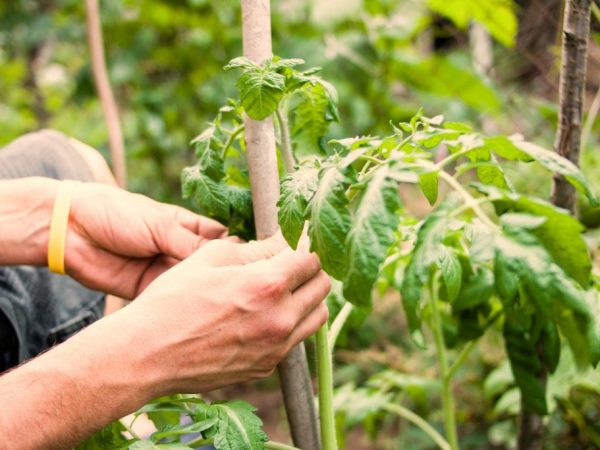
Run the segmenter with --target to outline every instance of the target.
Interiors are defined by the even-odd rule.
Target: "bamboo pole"
[[[562,60],[560,76],[559,101],[560,105],[558,127],[555,142],[555,151],[575,164],[578,164],[580,154],[583,110],[588,52],[588,42],[590,34],[591,0],[567,0],[565,6],[562,47]],[[576,196],[574,188],[561,176],[555,174],[552,196],[552,200],[555,205],[570,210],[574,209]]]
[[[108,75],[105,58],[98,0],[86,0],[86,14],[88,41],[90,50],[94,82],[101,104],[107,128],[112,168],[116,180],[119,186],[126,187],[126,167],[123,137],[120,122],[118,108],[113,94]]]
[[[245,133],[246,149],[252,193],[255,221],[258,239],[264,239],[278,230],[276,203],[279,195],[279,179],[275,143],[275,135],[272,117],[257,122],[245,116]],[[316,450],[320,448],[314,401],[313,389],[308,368],[304,345],[302,342],[292,350],[278,367],[283,396],[293,441],[295,445],[303,450]],[[269,0],[242,0],[243,52],[244,56],[260,64],[272,55],[270,5]]]

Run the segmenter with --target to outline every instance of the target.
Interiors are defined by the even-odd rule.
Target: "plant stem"
[[[230,135],[223,148],[221,156],[223,160],[225,159],[228,151],[231,146],[236,138],[244,131],[244,126],[242,125],[232,131]]]
[[[328,335],[330,351],[333,352],[334,347],[338,337],[345,323],[349,317],[353,309],[353,304],[347,301],[344,305],[333,321]]]
[[[213,439],[205,439],[202,437],[200,437],[192,441],[185,443],[184,445],[194,448],[196,447],[208,445],[213,443]]]
[[[400,405],[389,403],[383,404],[383,409],[389,412],[397,415],[403,418],[417,426],[426,434],[443,450],[451,450],[451,447],[444,437],[440,435],[438,431],[434,428],[426,421],[424,419],[408,409]]]
[[[473,211],[482,222],[487,225],[492,229],[497,230],[498,226],[494,223],[482,209],[476,199],[456,180],[450,175],[444,171],[440,171],[438,175],[444,181],[451,187],[460,194],[464,201]]]
[[[286,172],[287,173],[293,172],[296,161],[293,153],[288,124],[287,119],[284,114],[281,110],[281,108],[276,108],[276,115],[277,121],[279,125],[281,141],[280,151]]]
[[[369,162],[379,165],[385,164],[384,163],[384,161],[382,161],[374,157],[367,155],[362,155],[358,157],[359,160],[363,160]]]
[[[450,213],[450,217],[457,217],[466,212],[467,211],[472,209],[472,203],[466,203],[461,206],[457,208]],[[479,205],[487,203],[491,203],[502,198],[498,197],[493,197],[491,196],[489,197],[474,198],[473,202]]]
[[[134,438],[139,440],[143,440],[142,439],[133,429],[133,428],[122,421],[121,422],[121,423],[128,433]]]
[[[451,381],[456,372],[464,362],[472,350],[475,346],[475,341],[471,340],[465,345],[458,356],[449,369],[446,375],[449,381]]]
[[[296,447],[277,442],[272,441],[268,441],[270,442],[265,443],[265,449],[276,450],[301,450]]]
[[[445,166],[459,158],[465,155],[474,150],[473,148],[468,148],[470,149],[464,149],[455,153],[451,154],[445,158],[435,164],[436,168],[439,170],[443,169]]]
[[[436,273],[433,278],[430,288],[431,316],[431,323],[439,366],[440,376],[442,384],[442,402],[446,437],[452,450],[459,450],[455,418],[454,401],[451,378],[447,377],[449,373],[447,353],[442,328],[442,323],[440,315],[438,301],[439,279]]]
[[[319,390],[318,394],[319,404],[319,417],[321,429],[321,443],[323,450],[338,450],[337,446],[335,422],[335,414],[333,408],[333,384],[332,361],[332,356],[329,349],[328,330],[328,326],[326,322],[318,331],[316,335],[317,357],[318,384]]]

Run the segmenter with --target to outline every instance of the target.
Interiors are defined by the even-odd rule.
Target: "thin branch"
[[[340,333],[345,323],[349,317],[353,309],[353,304],[349,302],[346,302],[333,321],[329,333],[329,343],[331,351],[333,351],[335,344]]]
[[[100,100],[108,132],[109,144],[113,171],[118,184],[123,188],[126,184],[126,163],[123,138],[117,105],[113,94],[108,75],[104,53],[102,32],[98,0],[86,0],[86,9],[87,29],[92,65],[93,77]]]
[[[279,127],[281,139],[280,152],[286,173],[290,173],[293,172],[296,162],[293,152],[290,136],[288,122],[284,112],[282,112],[280,108],[276,108],[276,117]]]
[[[405,419],[420,428],[426,434],[443,450],[452,450],[450,445],[443,436],[425,420],[413,412],[403,406],[391,403],[387,403],[382,407],[387,411]]]

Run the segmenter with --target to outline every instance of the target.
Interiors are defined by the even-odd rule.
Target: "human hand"
[[[279,235],[264,241],[241,244],[221,240],[208,243],[189,258],[156,279],[136,301],[121,311],[105,319],[119,322],[136,349],[127,351],[128,358],[134,353],[140,362],[133,365],[155,386],[154,397],[179,392],[201,392],[269,375],[292,347],[314,333],[327,319],[327,309],[323,301],[330,288],[330,279],[320,268],[318,257],[304,249],[292,251]]]
[[[112,186],[94,183],[80,183],[73,194],[65,252],[65,266],[68,274],[89,287],[129,299],[136,297],[159,275],[190,255],[205,243],[225,236],[228,230],[216,221],[195,214],[181,207],[160,203],[138,194],[134,194]]]

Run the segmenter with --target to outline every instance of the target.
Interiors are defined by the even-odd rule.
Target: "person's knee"
[[[42,176],[59,179],[73,179],[83,181],[93,181],[116,185],[115,180],[106,162],[100,153],[91,147],[56,130],[50,129],[45,129],[23,135],[0,150],[0,178],[17,178],[33,176]]]
[[[94,148],[74,138],[69,138],[69,142],[74,151],[78,153],[88,167],[94,179],[94,181],[117,186],[117,183],[104,157]]]

